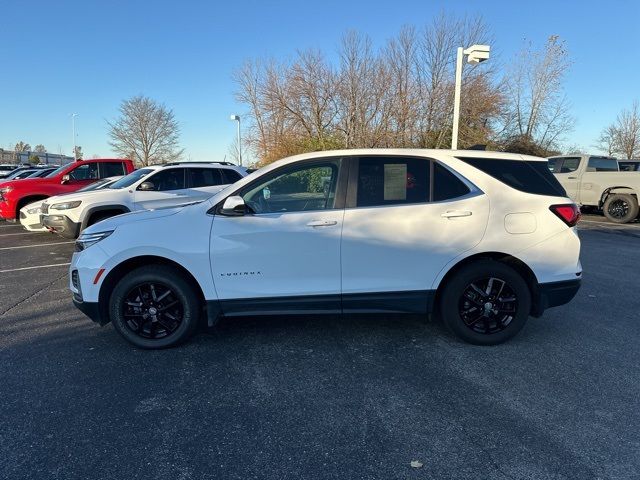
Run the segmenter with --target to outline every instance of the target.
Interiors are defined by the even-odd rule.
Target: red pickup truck
[[[127,159],[92,159],[90,160],[81,160],[63,165],[45,177],[41,178],[14,180],[0,183],[0,217],[10,221],[17,221],[20,209],[29,203],[55,195],[72,192],[99,179],[113,176],[126,175],[135,169],[132,161]]]

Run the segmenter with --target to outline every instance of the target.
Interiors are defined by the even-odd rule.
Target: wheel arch
[[[598,204],[598,208],[602,209],[609,195],[618,193],[623,194],[629,194],[633,195],[638,199],[638,194],[637,190],[633,187],[622,185],[617,185],[619,186],[614,186],[606,188],[602,193]]]
[[[118,204],[114,204],[110,205],[103,205],[91,207],[84,212],[80,230],[84,230],[89,224],[91,217],[95,214],[101,212],[111,211],[116,212],[120,212],[116,214],[130,213],[131,211],[128,207]]]
[[[49,195],[43,194],[29,194],[19,199],[16,204],[16,218],[19,218],[20,209],[29,204],[39,200],[44,200],[49,197]]]
[[[145,255],[143,256],[137,256],[126,259],[111,269],[102,282],[99,292],[98,301],[101,318],[109,319],[108,307],[111,294],[117,282],[125,276],[129,272],[137,268],[150,265],[165,265],[174,268],[180,272],[184,277],[191,284],[202,307],[205,308],[207,304],[202,287],[197,281],[195,277],[184,267],[175,261],[162,256],[152,255]],[[206,314],[201,318],[206,321]]]
[[[436,289],[432,302],[433,307],[432,310],[437,310],[444,287],[447,283],[459,270],[468,265],[480,260],[493,260],[508,265],[519,273],[528,285],[531,295],[532,303],[531,316],[541,316],[543,308],[540,301],[540,292],[538,280],[535,274],[528,265],[518,258],[512,255],[501,252],[493,251],[471,255],[462,259],[452,266],[448,270],[441,279]]]

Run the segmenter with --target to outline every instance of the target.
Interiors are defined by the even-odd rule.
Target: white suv
[[[387,312],[438,313],[453,332],[468,342],[485,345],[503,342],[517,333],[530,315],[539,316],[547,308],[567,303],[579,289],[582,272],[579,256],[580,242],[575,228],[580,212],[548,169],[546,159],[505,153],[434,150],[350,150],[307,154],[281,160],[254,173],[205,202],[187,207],[134,213],[113,218],[88,228],[78,239],[70,268],[70,286],[76,306],[101,325],[110,322],[125,339],[142,348],[163,348],[184,341],[201,326],[212,326],[218,318],[242,315],[361,312]]]
[[[202,201],[247,175],[245,169],[232,164],[196,162],[181,162],[163,165],[148,166],[135,171],[103,190],[66,195],[62,198],[47,199],[42,204],[42,224],[48,229],[68,238],[75,238],[87,227],[107,218],[137,210],[156,209]]]

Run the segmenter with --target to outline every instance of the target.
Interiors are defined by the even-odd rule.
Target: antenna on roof
[[[485,151],[487,146],[487,145],[480,144],[476,144],[466,149],[469,150],[474,150]]]

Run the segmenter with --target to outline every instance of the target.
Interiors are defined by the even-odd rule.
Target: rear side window
[[[619,171],[617,160],[610,158],[606,158],[590,157],[588,162],[587,169],[588,172],[612,172]]]
[[[223,184],[221,175],[219,169],[209,168],[191,168],[186,171],[189,178],[189,187],[192,188],[214,186]]]
[[[222,175],[223,179],[223,184],[230,184],[234,183],[242,178],[242,177],[239,173],[234,170],[228,169],[221,169],[220,171]]]
[[[102,162],[98,165],[100,165],[101,173],[100,178],[105,178],[115,176],[121,176],[126,174],[123,162]]]
[[[528,161],[493,159],[487,158],[457,157],[461,160],[467,163],[509,186],[520,191],[533,194],[555,196],[566,196],[566,192],[550,171],[547,162],[541,161]]]
[[[434,162],[433,201],[441,201],[453,199],[469,194],[470,190],[463,182],[447,169],[439,164]]]
[[[364,157],[359,159],[357,198],[357,207],[364,207],[390,205],[396,205],[428,202],[430,195],[430,161],[426,159],[395,157]]]

